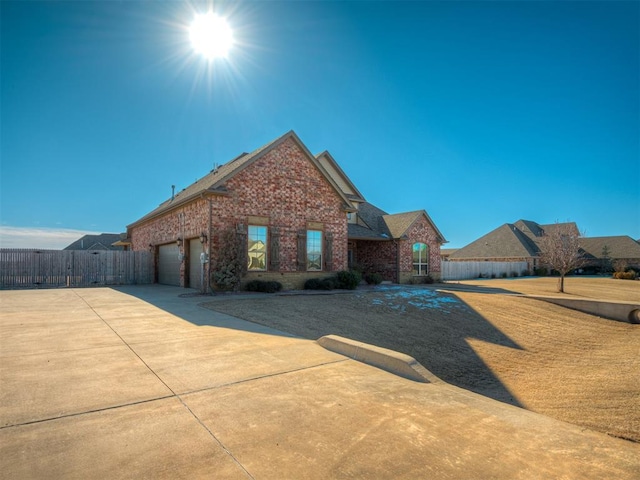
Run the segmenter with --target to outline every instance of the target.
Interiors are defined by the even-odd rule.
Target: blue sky
[[[171,195],[171,184],[181,190],[219,164],[259,147],[293,128],[314,154],[328,149],[367,200],[390,213],[425,209],[454,248],[463,246],[499,226],[522,218],[543,223],[572,220],[589,236],[628,235],[640,239],[640,2],[595,1],[431,2],[184,2],[122,1],[46,2],[1,0],[1,189],[0,246],[62,248],[85,232],[120,232]],[[195,14],[211,8],[228,17],[236,42],[227,59],[211,63],[192,52],[187,29]]]

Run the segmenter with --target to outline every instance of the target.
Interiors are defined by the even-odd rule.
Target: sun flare
[[[189,28],[190,38],[194,50],[210,60],[217,58],[225,58],[233,44],[233,36],[232,31],[225,18],[217,15],[210,11],[205,14],[198,14]]]

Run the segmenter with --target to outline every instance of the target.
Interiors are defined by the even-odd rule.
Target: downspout
[[[401,283],[400,272],[400,239],[396,239],[396,275],[397,283],[399,284]]]

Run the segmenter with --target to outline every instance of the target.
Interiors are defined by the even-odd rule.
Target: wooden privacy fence
[[[478,278],[481,276],[485,278],[500,278],[504,276],[520,276],[529,269],[526,261],[514,262],[492,262],[454,261],[443,261],[441,264],[441,276],[443,280],[461,280]]]
[[[85,251],[63,250],[0,249],[0,289],[51,287],[85,287],[107,285],[153,284],[153,257],[151,252],[143,251]]]

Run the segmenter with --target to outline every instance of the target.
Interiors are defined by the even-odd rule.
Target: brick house
[[[217,168],[161,204],[155,209],[127,227],[127,235],[133,250],[149,249],[154,252],[157,283],[207,289],[210,284],[210,270],[222,245],[223,232],[234,232],[247,265],[243,283],[255,279],[279,281],[286,288],[301,288],[307,278],[323,277],[357,263],[378,269],[385,279],[405,282],[414,274],[440,276],[440,245],[446,241],[424,210],[391,216],[368,204],[328,152],[313,156],[296,134],[291,131],[251,153],[245,153]],[[202,258],[209,256],[210,262],[202,263]]]

